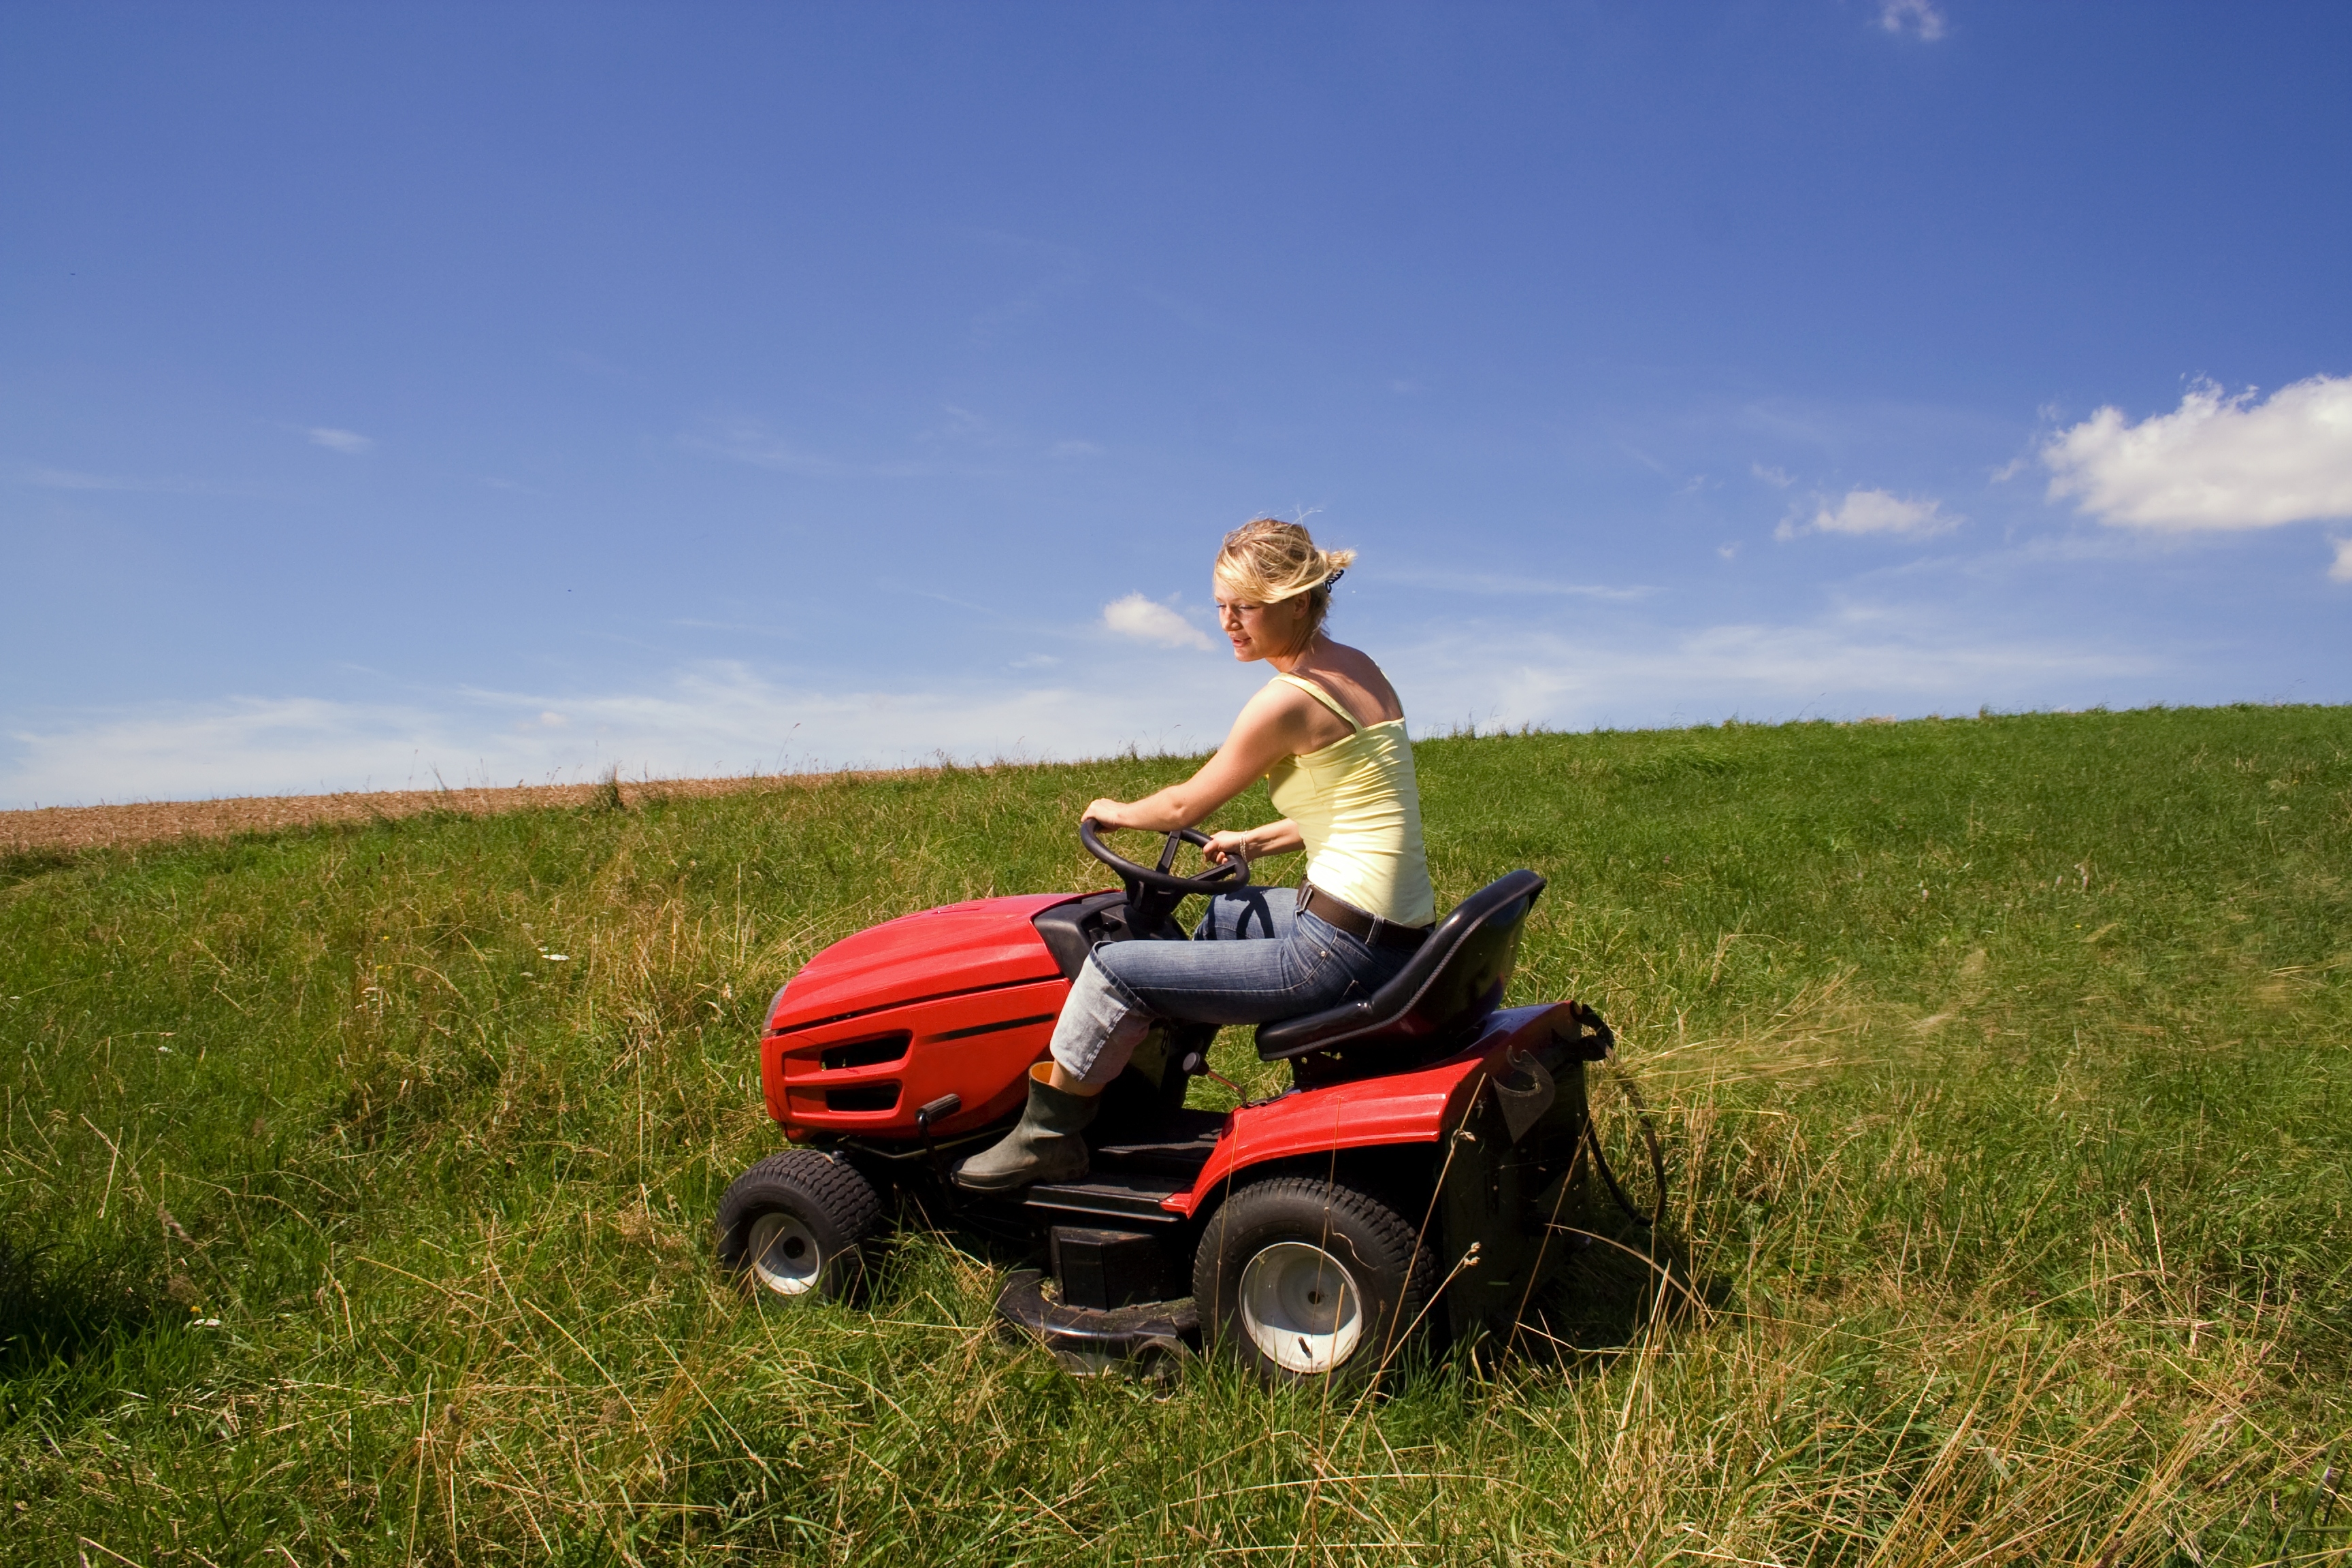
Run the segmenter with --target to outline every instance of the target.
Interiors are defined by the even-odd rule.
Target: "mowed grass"
[[[1265,1392],[1213,1367],[1169,1387],[1074,1381],[990,1328],[1002,1255],[916,1226],[890,1248],[871,1308],[762,1310],[713,1273],[708,1225],[726,1182],[779,1141],[758,1103],[754,1044],[768,995],[823,944],[897,912],[989,893],[1100,886],[1072,818],[1097,794],[1130,797],[1188,769],[1176,758],[941,773],[635,805],[432,818],[9,862],[0,880],[0,1550],[11,1563],[812,1562],[816,1563],[2341,1563],[2352,1558],[2352,710],[2254,708],[1431,741],[1416,750],[1442,900],[1523,864],[1548,875],[1512,999],[1585,997],[1618,1026],[1625,1070],[1661,1115],[1674,1180],[1664,1274],[1598,1247],[1557,1299],[1556,1334],[1505,1357],[1424,1360],[1371,1400]],[[1257,1068],[1238,1037],[1219,1065]]]

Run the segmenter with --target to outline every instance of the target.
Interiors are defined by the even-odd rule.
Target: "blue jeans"
[[[1143,939],[1100,944],[1087,961],[1059,1015],[1050,1047],[1055,1064],[1091,1088],[1101,1088],[1117,1077],[1156,1021],[1166,1018],[1221,1025],[1250,1025],[1292,1018],[1369,996],[1404,966],[1411,954],[1374,947],[1296,908],[1297,892],[1286,888],[1253,888],[1214,897],[1190,942]]]

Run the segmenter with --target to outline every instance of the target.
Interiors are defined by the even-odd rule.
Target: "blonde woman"
[[[1101,826],[1165,832],[1197,826],[1263,777],[1282,819],[1244,831],[1213,834],[1206,856],[1214,862],[1307,852],[1300,888],[1251,888],[1214,897],[1192,942],[1126,941],[1097,947],[1061,1008],[1047,1061],[1033,1069],[1024,1117],[1003,1140],[958,1167],[956,1180],[972,1190],[999,1191],[1084,1174],[1088,1157],[1082,1135],[1107,1088],[1159,1018],[1240,1026],[1298,1016],[1370,995],[1400,969],[1427,937],[1433,912],[1410,744],[1396,691],[1371,658],[1325,635],[1331,591],[1354,552],[1320,550],[1302,525],[1261,518],[1226,535],[1212,575],[1221,625],[1238,661],[1269,663],[1277,673],[1244,706],[1223,745],[1194,776],[1134,803],[1098,798],[1083,814]]]

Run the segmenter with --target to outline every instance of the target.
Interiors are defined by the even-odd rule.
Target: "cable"
[[[1585,1142],[1612,1195],[1622,1211],[1635,1224],[1652,1231],[1663,1221],[1666,1202],[1666,1176],[1662,1147],[1654,1131],[1654,1119],[1629,1077],[1621,1071],[1612,1074],[1635,1110],[1639,1131],[1649,1153],[1657,1194],[1655,1205],[1646,1217],[1628,1197],[1606,1159],[1598,1139],[1596,1123],[1588,1108],[1584,1133]]]

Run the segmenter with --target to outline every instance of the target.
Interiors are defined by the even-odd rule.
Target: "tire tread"
[[[1377,1348],[1373,1361],[1389,1352],[1419,1313],[1431,1303],[1436,1289],[1435,1257],[1411,1224],[1382,1200],[1346,1184],[1319,1177],[1276,1174],[1236,1188],[1208,1224],[1194,1262],[1192,1284],[1206,1330],[1214,1337],[1220,1326],[1210,1322],[1218,1310],[1224,1237],[1235,1206],[1295,1198],[1351,1221],[1394,1258],[1405,1258],[1404,1288],[1390,1310],[1397,1320],[1393,1332],[1384,1324],[1383,1338],[1391,1342]],[[1342,1367],[1339,1372],[1358,1376],[1363,1369]]]
[[[777,1152],[753,1163],[730,1184],[719,1206],[717,1247],[719,1265],[731,1270],[746,1268],[749,1221],[760,1210],[782,1202],[835,1232],[833,1253],[850,1266],[824,1288],[822,1294],[834,1299],[857,1291],[864,1270],[851,1258],[877,1227],[882,1214],[881,1199],[869,1181],[854,1168],[814,1150],[792,1149]]]

